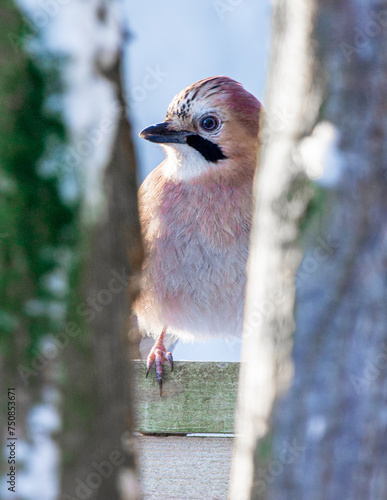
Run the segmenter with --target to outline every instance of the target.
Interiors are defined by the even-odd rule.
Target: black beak
[[[186,139],[188,135],[192,135],[192,133],[187,131],[180,131],[173,129],[171,122],[166,121],[155,125],[150,126],[141,131],[140,136],[141,137],[149,141],[156,143],[173,143],[186,144]]]

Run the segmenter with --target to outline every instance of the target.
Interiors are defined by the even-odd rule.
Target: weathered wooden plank
[[[139,436],[135,439],[137,443],[138,467],[141,483],[143,500],[180,500],[185,499],[194,500],[199,499],[226,500],[231,463],[233,438],[215,438],[170,436],[166,437],[146,436]]]
[[[169,366],[165,365],[163,372],[163,397],[159,396],[159,388],[153,368],[150,373],[148,379],[145,378],[146,366],[144,361],[134,360],[133,365],[137,401],[135,410],[136,430],[142,433],[190,433],[194,432],[209,433],[232,433],[233,429],[239,369],[240,364],[233,362],[201,362],[183,361],[175,362],[174,373],[170,372]]]

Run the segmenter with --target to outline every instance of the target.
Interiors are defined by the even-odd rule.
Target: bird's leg
[[[171,371],[173,371],[173,358],[171,352],[167,352],[164,342],[166,328],[163,329],[156,342],[149,354],[147,360],[147,368],[146,377],[148,377],[149,372],[152,365],[155,360],[156,362],[156,375],[160,388],[160,397],[162,394],[162,365],[165,361],[169,361],[171,367]]]

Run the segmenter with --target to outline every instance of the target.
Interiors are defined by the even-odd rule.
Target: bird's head
[[[165,120],[161,123],[148,127],[141,132],[140,136],[152,142],[158,143],[166,149],[168,159],[166,163],[167,175],[187,180],[213,170],[233,168],[237,165],[249,163],[255,165],[257,155],[258,141],[259,119],[261,108],[260,102],[237,82],[229,78],[221,76],[208,78],[195,83],[180,92],[172,101],[168,109]]]

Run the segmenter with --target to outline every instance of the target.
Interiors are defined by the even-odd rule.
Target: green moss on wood
[[[146,433],[224,433],[232,433],[234,429],[234,416],[236,404],[239,367],[240,363],[224,362],[192,362],[184,361],[176,362],[173,373],[166,364],[163,369],[163,396],[159,396],[159,388],[153,368],[147,379],[145,378],[146,368],[145,362],[139,361],[133,361],[133,367],[137,402],[136,407],[136,427],[139,432]]]

